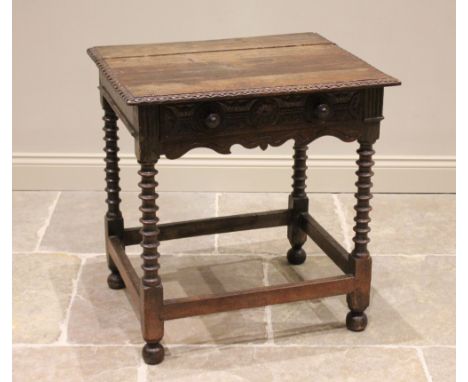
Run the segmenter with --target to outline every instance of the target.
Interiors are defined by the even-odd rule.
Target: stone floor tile
[[[108,288],[106,280],[109,273],[104,255],[96,258],[86,259],[77,288],[77,294],[71,308],[68,330],[68,342],[75,344],[115,344],[138,343],[142,341],[139,322],[124,290],[112,290]]]
[[[132,347],[65,347],[17,348],[13,350],[13,382],[28,382],[32,381],[51,382],[133,382],[141,381],[138,377],[138,369],[141,365],[139,349]]]
[[[408,382],[425,382],[426,378],[416,353],[415,349],[352,348],[273,347],[220,347],[208,349],[194,348],[170,349],[169,353],[164,362],[156,367],[148,367],[148,380],[177,381],[229,382],[240,381],[271,382],[301,381],[328,382],[332,381],[349,382]]]
[[[455,348],[433,347],[428,348],[424,348],[423,352],[428,369],[430,374],[432,378],[432,382],[455,382],[456,378],[456,352]]]
[[[373,209],[371,213],[372,220],[371,225],[372,230],[370,234],[371,240],[369,247],[371,254],[455,254],[455,210],[456,196],[444,194],[376,194],[371,202]],[[352,235],[353,219],[355,212],[353,208],[355,201],[353,195],[343,194],[338,196],[343,206],[347,220],[348,231]]]
[[[50,343],[56,341],[60,334],[60,325],[65,318],[70,299],[73,286],[73,281],[76,277],[80,266],[80,259],[74,256],[59,254],[14,254],[13,259],[13,343]]]
[[[272,322],[275,343],[332,345],[376,344],[435,345],[455,345],[455,257],[441,256],[381,256],[374,258],[373,265],[371,304],[368,310],[369,324],[365,332],[357,333],[351,332],[345,329],[345,317],[348,311],[344,295],[310,301],[271,306]],[[313,279],[341,274],[337,267],[326,257],[316,257],[297,267],[290,267],[283,258],[274,259],[269,265],[268,279],[270,284],[275,284],[304,279]]]
[[[287,237],[287,227],[280,227],[254,230],[223,234],[219,235],[218,242],[220,253],[249,253],[282,254],[286,255],[290,247]],[[288,202],[288,194],[284,193],[230,193],[219,195],[219,216],[234,214],[256,212],[287,208]],[[338,241],[342,243],[344,238],[339,219],[336,213],[333,199],[331,194],[309,194],[310,211],[313,217],[333,235]],[[305,251],[310,254],[323,252],[308,238],[304,246]]]
[[[38,233],[46,222],[50,214],[50,209],[58,196],[58,192],[36,191],[15,191],[12,195],[12,220],[13,252],[29,252],[33,251],[38,243],[39,237]]]
[[[127,343],[142,343],[140,325],[123,290],[116,291],[108,289],[105,282],[108,272],[103,256],[98,258],[88,259],[84,267],[78,289],[78,295],[72,307],[68,335],[72,343],[112,344]],[[200,255],[186,256],[172,256],[168,255],[161,258],[161,274],[163,282],[165,298],[174,298],[197,295],[219,293],[263,286],[263,265],[261,259],[235,256],[204,256]],[[165,323],[164,344],[242,343],[263,342],[266,340],[265,308],[258,308],[231,312],[173,320]],[[140,273],[140,259],[135,255],[132,260],[136,270]]]
[[[64,251],[78,253],[104,253],[104,216],[106,208],[104,192],[63,192],[44,238],[40,249],[47,251]],[[161,193],[158,201],[160,222],[166,222],[215,216],[215,194],[211,193]],[[160,249],[161,254],[185,252],[201,252],[208,253],[214,251],[214,235],[161,242]],[[122,211],[127,227],[139,226],[140,213],[139,208],[140,202],[137,192],[123,192],[121,196],[122,200]],[[128,253],[140,253],[140,246],[128,246]]]

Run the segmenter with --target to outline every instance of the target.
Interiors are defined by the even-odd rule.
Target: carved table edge
[[[340,81],[318,84],[289,85],[285,86],[238,89],[230,90],[213,91],[159,95],[151,95],[138,97],[133,95],[124,85],[120,83],[113,71],[99,52],[97,47],[87,49],[87,53],[110,83],[116,91],[128,105],[151,104],[160,104],[172,102],[207,100],[215,98],[222,98],[227,99],[248,96],[258,96],[281,95],[295,93],[302,93],[363,88],[370,87],[393,86],[402,85],[398,79],[388,76],[384,78],[371,79],[354,81]]]

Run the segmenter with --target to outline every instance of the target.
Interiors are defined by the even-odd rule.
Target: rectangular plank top
[[[100,69],[103,75],[121,96],[127,104],[163,103],[254,96],[289,94],[329,90],[400,85],[398,80],[385,74],[316,33],[292,34],[205,41],[96,47],[88,49],[88,53]]]

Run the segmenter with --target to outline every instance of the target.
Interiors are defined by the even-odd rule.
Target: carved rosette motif
[[[276,124],[278,120],[280,109],[277,100],[274,98],[268,98],[254,101],[250,108],[249,113],[249,121],[250,125],[255,127],[268,126],[272,126]]]

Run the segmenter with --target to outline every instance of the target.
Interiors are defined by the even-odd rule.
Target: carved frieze
[[[162,152],[169,158],[177,158],[194,147],[208,147],[220,153],[229,153],[232,145],[239,144],[249,148],[258,147],[265,149],[268,145],[277,146],[290,139],[307,143],[321,136],[330,135],[345,141],[357,140],[362,127],[364,91],[349,91],[345,92],[302,94],[244,99],[233,99],[214,102],[194,102],[160,106],[160,141]]]

